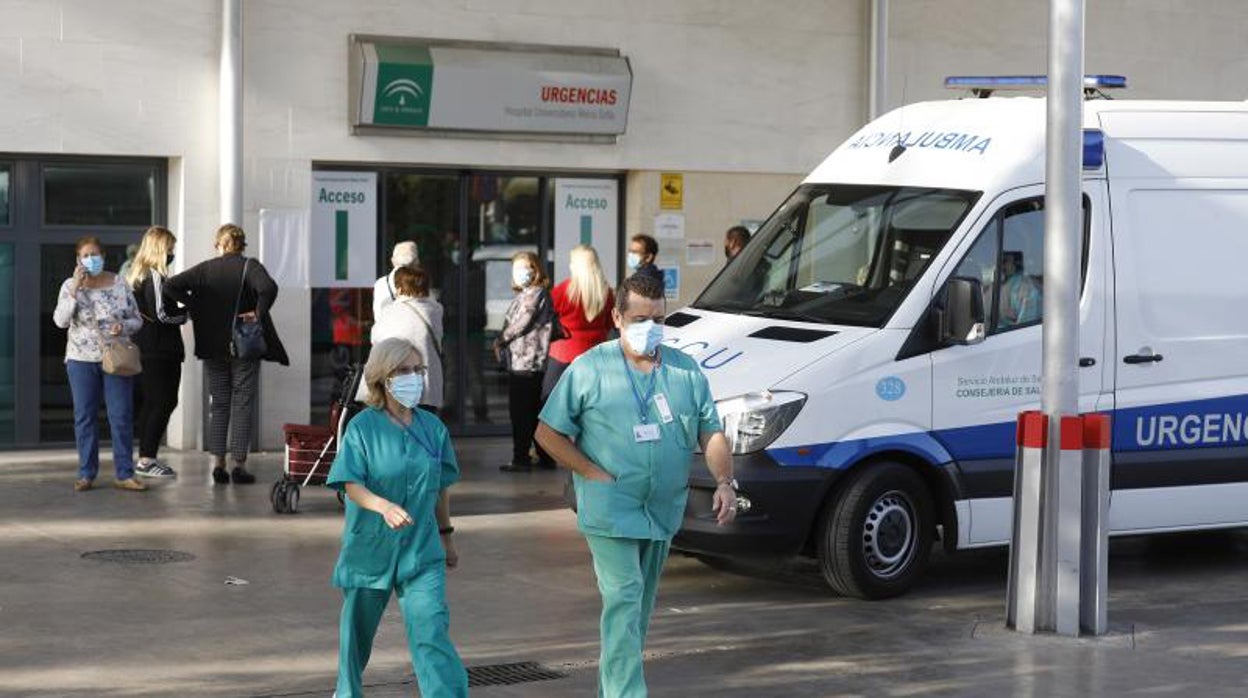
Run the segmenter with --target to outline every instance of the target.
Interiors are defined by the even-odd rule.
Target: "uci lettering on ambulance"
[[[673,547],[702,556],[803,554],[816,558],[828,584],[845,595],[878,598],[903,593],[919,580],[935,540],[949,551],[1007,544],[1011,530],[1016,416],[1040,402],[1044,205],[1044,100],[1033,96],[919,103],[905,106],[865,126],[826,158],[760,228],[744,251],[723,269],[692,305],[669,315],[667,342],[696,358],[708,377],[734,457],[741,498],[749,506],[730,527],[716,527],[704,517],[715,485],[693,468],[686,517]],[[1248,104],[1090,100],[1085,104],[1083,190],[1085,268],[1080,305],[1080,411],[1109,413],[1113,419],[1111,533],[1118,534],[1248,526],[1248,373],[1241,358],[1248,336],[1242,317],[1241,261],[1248,253],[1248,160],[1232,155],[1248,145]]]

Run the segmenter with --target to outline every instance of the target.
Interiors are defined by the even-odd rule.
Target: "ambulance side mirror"
[[[936,308],[940,337],[940,341],[943,346],[956,345],[971,345],[981,343],[986,337],[986,324],[982,286],[978,279],[967,277],[951,277],[946,284],[943,302],[943,307]]]

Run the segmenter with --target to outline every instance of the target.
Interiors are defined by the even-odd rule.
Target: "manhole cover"
[[[157,564],[164,564],[180,562],[187,562],[195,559],[194,555],[182,551],[155,549],[115,549],[86,552],[80,556],[84,559],[134,565]]]
[[[566,678],[566,674],[545,667],[535,662],[522,662],[517,663],[477,666],[467,668],[470,687],[523,684],[533,682]]]

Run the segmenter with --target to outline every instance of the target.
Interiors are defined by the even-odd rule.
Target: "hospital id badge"
[[[673,422],[673,415],[665,395],[660,393],[655,395],[654,399],[662,421],[664,424]]]
[[[661,438],[658,424],[646,424],[634,425],[634,432],[635,442],[642,443],[657,441]]]

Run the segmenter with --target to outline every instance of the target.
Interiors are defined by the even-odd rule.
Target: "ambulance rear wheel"
[[[839,594],[865,599],[884,599],[902,594],[910,589],[926,567],[934,536],[933,503],[924,481],[911,469],[897,463],[881,462],[867,465],[851,478],[825,513],[819,530],[818,553],[821,571],[826,582]]]

